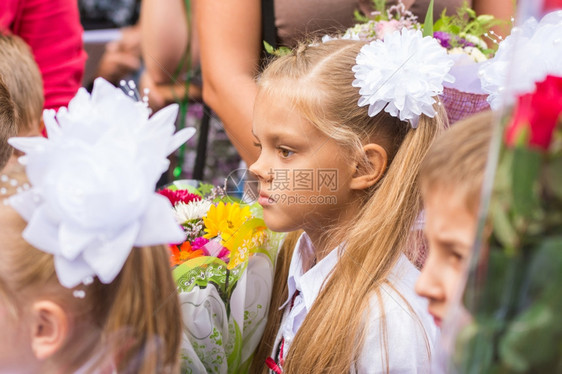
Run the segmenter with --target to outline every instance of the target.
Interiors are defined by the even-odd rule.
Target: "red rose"
[[[562,9],[562,0],[544,0],[543,5],[543,13],[547,13],[558,9]]]
[[[527,129],[528,133],[528,145],[545,150],[549,148],[553,133],[562,112],[562,77],[548,76],[544,81],[536,84],[536,89],[534,93],[523,95],[519,97],[513,118],[506,130],[506,143],[512,146],[516,143],[523,129]]]

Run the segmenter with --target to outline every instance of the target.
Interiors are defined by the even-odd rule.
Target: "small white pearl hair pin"
[[[135,82],[132,80],[126,81],[121,79],[120,84],[120,88],[130,97],[136,101],[142,102],[147,109],[152,112],[149,106],[149,98],[150,88],[144,88],[142,97],[137,87]]]

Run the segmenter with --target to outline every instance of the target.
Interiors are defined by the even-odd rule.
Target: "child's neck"
[[[304,253],[301,252],[302,264],[303,273],[309,270],[329,254],[333,250],[335,249],[337,244],[334,244],[333,237],[325,235],[325,232],[315,232],[308,230],[304,230],[310,238],[312,245],[312,251]]]
[[[339,210],[336,215],[337,218],[333,218],[325,222],[319,220],[315,220],[313,225],[304,228],[313,245],[313,254],[303,254],[303,271],[305,272],[319,262],[333,251],[340,244],[345,240],[348,229],[348,223],[355,221],[357,217],[357,213],[360,208],[357,200]],[[326,232],[331,228],[338,228],[331,232]]]

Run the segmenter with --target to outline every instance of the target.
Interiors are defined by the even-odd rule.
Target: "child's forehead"
[[[454,205],[460,207],[469,213],[473,214],[477,214],[479,206],[480,198],[479,194],[472,193],[470,186],[466,183],[449,181],[445,180],[422,183],[421,189],[421,193],[424,205],[427,207],[428,205],[433,204],[440,206]]]

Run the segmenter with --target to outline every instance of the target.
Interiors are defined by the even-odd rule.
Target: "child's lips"
[[[273,204],[273,199],[268,195],[262,192],[260,192],[258,200],[258,202],[262,207],[271,205],[272,202]]]
[[[437,326],[438,327],[440,328],[442,323],[442,319],[436,316],[433,316],[434,321]]]
[[[428,311],[429,313],[433,318],[436,325],[440,328],[442,324],[442,319],[440,315],[434,311],[433,312],[430,308]]]

